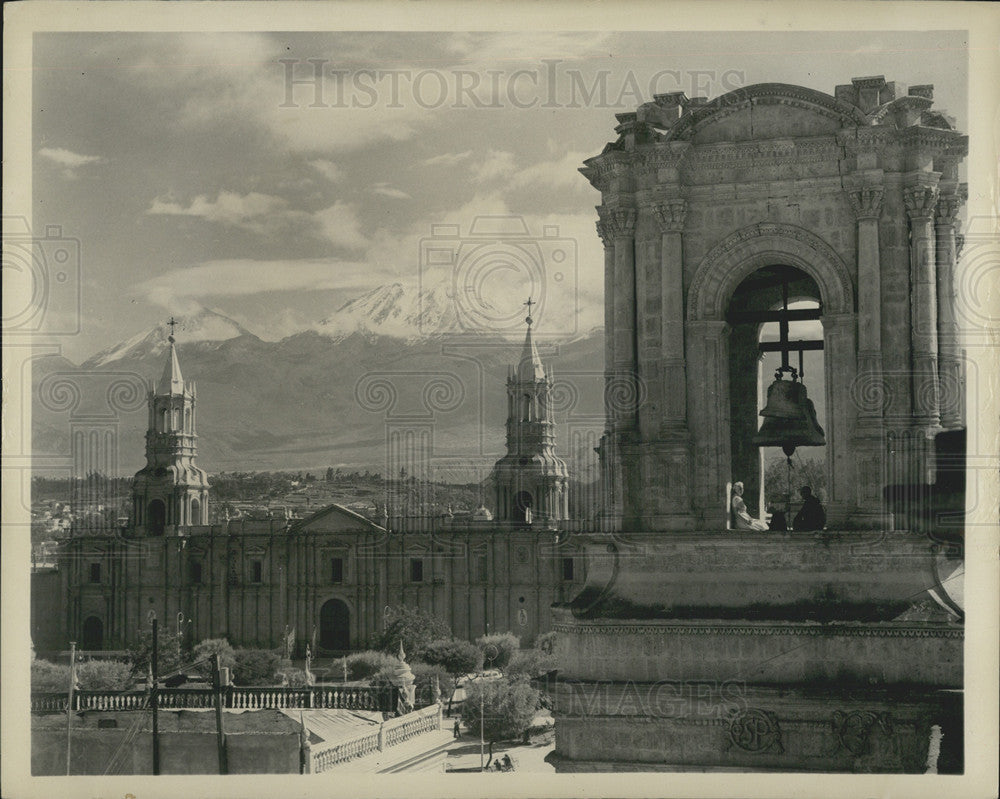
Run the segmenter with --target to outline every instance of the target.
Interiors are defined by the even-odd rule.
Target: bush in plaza
[[[102,690],[115,691],[126,690],[132,687],[131,666],[126,662],[110,660],[91,660],[77,664],[75,668],[77,681],[80,688],[84,690]]]
[[[182,656],[179,636],[175,633],[170,632],[165,626],[160,626],[158,630],[158,650],[157,655],[159,676],[168,674],[180,665]],[[152,632],[149,628],[140,630],[137,642],[129,648],[127,660],[131,666],[131,672],[134,677],[141,679],[146,678],[149,672],[152,655]]]
[[[456,685],[456,679],[441,665],[418,662],[413,664],[411,669],[415,679],[415,703],[417,707],[423,707],[431,704],[435,701],[434,692],[435,681],[437,681],[442,699],[450,699],[454,692]]]
[[[31,690],[37,692],[68,692],[70,668],[66,665],[57,664],[44,660],[34,659],[31,665]]]
[[[368,650],[360,652],[353,653],[344,658],[339,658],[331,662],[329,679],[338,680],[343,679],[345,659],[347,667],[347,681],[355,681],[369,679],[384,669],[393,667],[398,664],[398,659],[382,651]]]
[[[375,640],[375,648],[392,655],[397,655],[401,641],[408,661],[420,658],[425,648],[433,641],[451,637],[451,630],[445,621],[431,613],[415,608],[400,606],[388,608],[385,615],[385,627]]]
[[[275,650],[257,649],[237,649],[234,653],[234,663],[232,676],[234,684],[243,686],[274,685],[280,681],[276,674],[280,661],[279,655]]]
[[[235,651],[226,638],[217,638],[215,639],[204,639],[195,647],[192,653],[192,660],[197,664],[196,669],[200,675],[211,680],[212,672],[212,655],[218,654],[220,668],[228,668],[232,671],[236,662]]]

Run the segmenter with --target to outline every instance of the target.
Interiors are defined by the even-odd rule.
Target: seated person
[[[793,530],[798,531],[818,531],[824,528],[826,521],[826,514],[818,498],[813,494],[810,486],[806,485],[800,489],[800,494],[803,500],[803,505],[793,520]]]
[[[744,490],[744,486],[742,482],[737,482],[733,485],[730,506],[733,528],[740,530],[749,530],[762,531],[767,529],[767,526],[762,522],[751,517],[748,512],[742,496]]]
[[[772,531],[787,531],[788,528],[786,515],[784,511],[774,505],[768,508],[771,515],[768,526],[768,529]]]

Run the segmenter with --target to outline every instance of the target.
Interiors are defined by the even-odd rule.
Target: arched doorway
[[[526,491],[519,491],[514,498],[514,518],[520,521],[526,521],[528,509],[533,508],[533,498],[530,492]]]
[[[809,275],[795,267],[776,265],[758,269],[742,280],[731,296],[726,316],[731,329],[729,341],[730,441],[732,479],[745,484],[744,498],[750,515],[764,520],[769,508],[787,509],[789,503],[798,504],[797,485],[789,491],[786,455],[777,447],[758,447],[753,440],[762,422],[760,412],[765,406],[768,390],[779,367],[793,369],[797,381],[803,384],[816,408],[820,427],[825,423],[825,386],[821,298],[819,287]],[[803,480],[825,495],[826,469],[824,448],[798,447],[792,457],[792,480],[799,485]],[[789,380],[792,373],[784,372],[784,379]]]
[[[157,499],[150,502],[147,508],[147,525],[151,534],[156,535],[161,535],[164,533],[166,516],[166,507],[162,500]]]
[[[191,502],[191,512],[190,525],[201,525],[201,514],[200,503],[198,499],[194,498]]]
[[[334,650],[341,651],[350,649],[350,612],[347,606],[341,599],[330,599],[321,606],[320,617],[320,647],[325,650]]]
[[[101,619],[95,616],[88,616],[84,621],[82,626],[81,643],[81,649],[85,651],[98,651],[103,649],[103,623]]]

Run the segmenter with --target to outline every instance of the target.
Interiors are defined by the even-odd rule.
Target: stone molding
[[[723,625],[716,623],[699,623],[690,625],[681,625],[665,621],[642,624],[598,624],[559,622],[553,625],[553,631],[570,634],[633,635],[725,635],[756,636],[857,637],[927,638],[964,639],[964,630],[955,628],[889,627],[862,627],[831,624],[816,625],[792,624],[785,626],[777,624],[745,625]]]
[[[853,282],[845,264],[833,248],[815,234],[804,228],[789,224],[768,222],[750,225],[730,235],[712,248],[699,264],[688,292],[688,320],[721,319],[724,311],[723,304],[742,279],[762,266],[769,265],[779,258],[783,258],[813,277],[821,291],[825,314],[850,313],[854,311]]]
[[[754,708],[736,712],[730,721],[729,734],[731,742],[740,749],[753,753],[765,753],[772,752],[783,755],[782,734],[777,717],[773,712]]]
[[[877,219],[881,213],[884,191],[881,187],[865,187],[860,189],[848,192],[848,196],[857,219]]]
[[[934,216],[938,198],[938,188],[934,186],[912,186],[903,189],[903,195],[907,213],[911,221],[929,220]]]
[[[682,198],[678,198],[655,204],[653,208],[662,233],[682,233],[687,212],[687,201]]]

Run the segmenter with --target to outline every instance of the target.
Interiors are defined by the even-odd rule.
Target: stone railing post
[[[904,198],[911,225],[910,255],[911,271],[910,281],[913,417],[918,426],[933,428],[940,426],[940,408],[937,361],[938,351],[935,264],[935,241],[933,224],[938,195],[937,185],[912,185],[904,189]]]

